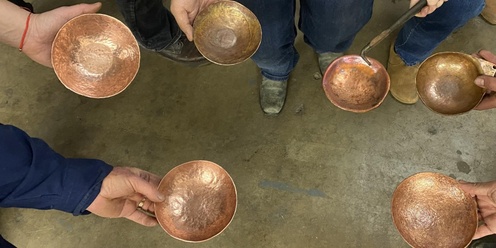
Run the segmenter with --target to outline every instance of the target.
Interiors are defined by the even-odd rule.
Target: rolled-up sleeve
[[[65,158],[54,151],[42,140],[30,137],[24,132],[16,127],[0,124],[0,207],[11,207],[45,209],[54,209],[78,215],[86,213],[86,209],[93,201],[100,191],[102,180],[113,170],[111,166],[102,161],[93,159],[73,159]]]

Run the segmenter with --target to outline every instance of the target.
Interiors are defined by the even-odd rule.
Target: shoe
[[[262,81],[260,89],[260,104],[262,109],[264,113],[271,115],[275,115],[279,113],[282,109],[284,105],[287,91],[287,80],[283,81],[279,81],[271,80],[262,76]]]
[[[186,64],[193,66],[198,66],[208,64],[210,63],[206,58],[202,56],[200,52],[197,49],[194,43],[188,40],[186,36],[182,32],[180,38],[175,42],[167,47],[163,49],[158,51],[159,54],[166,58],[175,62]]]
[[[343,53],[339,53],[327,52],[328,53],[324,53],[318,54],[318,57],[319,67],[322,75],[324,75],[327,69],[331,62],[335,60],[335,59],[344,55]]]
[[[11,2],[16,5],[32,13],[34,13],[34,11],[33,7],[31,3],[25,2],[22,0],[9,0],[9,2]]]
[[[416,85],[416,75],[418,71],[419,65],[413,66],[407,66],[399,56],[394,50],[394,41],[390,48],[387,70],[390,77],[391,84],[390,91],[393,97],[400,102],[406,104],[413,104],[417,102],[419,97],[417,92]]]
[[[467,248],[492,248],[496,247],[496,235],[491,235],[475,240],[474,239]]]
[[[486,0],[486,5],[481,14],[484,19],[491,24],[496,25],[496,0]]]

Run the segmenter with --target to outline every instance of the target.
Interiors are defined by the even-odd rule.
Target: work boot
[[[262,81],[260,89],[260,104],[263,111],[267,114],[271,115],[275,115],[279,113],[283,108],[286,96],[287,88],[287,80],[281,81],[271,80],[263,76],[262,77]]]
[[[175,42],[162,50],[158,51],[159,54],[166,58],[175,62],[186,64],[192,66],[198,66],[207,64],[211,63],[205,58],[201,54],[197,49],[194,43],[188,40],[186,36],[181,32],[180,38]]]
[[[343,56],[343,53],[339,53],[328,52],[319,54],[318,53],[318,57],[319,67],[322,75],[324,75],[327,69],[331,62],[335,60],[337,58]]]
[[[492,248],[496,247],[496,235],[491,235],[475,240],[474,239],[467,248]]]
[[[486,0],[486,5],[481,14],[484,19],[491,24],[496,25],[496,0]]]
[[[407,66],[399,56],[394,50],[394,42],[390,48],[387,70],[388,74],[389,74],[391,83],[390,87],[390,91],[393,97],[400,102],[406,104],[415,104],[418,100],[418,95],[416,87],[416,76],[419,66],[420,65],[411,66]]]
[[[9,2],[11,2],[16,5],[32,13],[34,13],[34,10],[32,4],[24,1],[22,0],[9,0]]]

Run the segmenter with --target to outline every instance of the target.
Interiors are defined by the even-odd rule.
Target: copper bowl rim
[[[156,188],[159,188],[165,180],[167,176],[168,175],[175,170],[181,168],[179,167],[194,163],[207,163],[219,168],[223,171],[225,172],[233,186],[234,190],[235,200],[236,202],[233,213],[230,220],[229,221],[224,228],[214,235],[205,239],[201,240],[197,240],[195,241],[191,240],[183,239],[172,234],[167,231],[162,224],[159,218],[157,218],[157,221],[163,230],[172,237],[178,240],[190,243],[199,243],[207,241],[219,235],[224,232],[227,227],[231,224],[237,211],[238,196],[236,186],[233,179],[232,178],[228,172],[222,167],[216,163],[211,161],[205,160],[193,160],[191,161],[185,162],[172,168],[161,180],[158,187]],[[155,206],[159,203],[153,203],[156,211],[157,207]]]
[[[252,54],[251,54],[242,60],[232,63],[224,63],[212,60],[212,59],[207,56],[204,55],[205,51],[202,52],[200,49],[197,49],[200,54],[209,61],[217,65],[226,66],[230,66],[240,64],[250,59],[258,50],[261,44],[261,38],[258,42],[257,45]],[[223,2],[228,2],[235,5],[247,10],[252,13],[255,17],[258,23],[260,37],[262,37],[262,30],[261,25],[258,19],[254,13],[248,8],[242,4],[236,1],[232,0],[221,0],[208,5],[214,5]],[[197,19],[195,18],[193,22],[193,36],[195,32],[194,26],[195,28],[195,23]],[[196,44],[197,40],[193,39],[194,44],[195,42],[195,47],[197,47]]]
[[[399,186],[410,178],[420,175],[435,175],[450,178],[455,181],[457,181],[456,180],[452,178],[441,173],[435,172],[431,172],[427,171],[425,172],[419,172],[411,175],[403,179],[396,187],[393,193],[391,200],[391,217],[394,225],[401,237],[407,244],[413,248],[415,248],[415,246],[414,246],[407,241],[399,231],[398,225],[395,220],[394,215],[394,211],[392,211],[393,204],[397,190],[396,190]],[[478,209],[476,201],[466,192],[458,186],[455,184],[454,186],[463,192],[471,198],[473,202],[475,207],[474,210],[475,222],[473,223],[478,223]],[[476,227],[471,236],[472,237],[474,236],[478,228],[477,224]],[[470,240],[463,248],[467,248],[470,244],[472,240]]]
[[[384,71],[387,80],[386,81],[386,88],[385,93],[382,97],[380,101],[374,106],[370,108],[366,109],[358,109],[360,110],[345,107],[340,105],[331,97],[329,95],[327,91],[325,86],[326,84],[326,79],[331,67],[335,64],[339,63],[342,59],[350,57],[360,57],[359,55],[355,55],[351,54],[349,55],[344,55],[337,58],[329,64],[322,78],[322,85],[326,96],[329,101],[335,106],[343,110],[355,113],[364,113],[368,112],[377,108],[383,103],[387,96],[390,90],[390,77],[387,71],[383,65],[377,60],[373,58],[367,56],[367,59],[373,63],[377,63],[377,65],[380,65],[380,70]]]
[[[139,45],[131,31],[127,26],[118,19],[112,16],[106,14],[98,13],[86,13],[77,16],[69,20],[65,23],[62,26],[57,32],[52,43],[51,48],[51,59],[50,57],[51,64],[58,79],[64,87],[76,94],[90,98],[95,99],[103,99],[112,97],[117,95],[121,93],[129,87],[129,86],[134,80],[139,71],[141,58],[141,53]],[[61,79],[58,71],[55,69],[52,55],[56,41],[59,36],[60,32],[71,22],[82,17],[86,17],[87,16],[101,16],[110,19],[115,22],[122,26],[133,38],[133,42],[137,49],[137,67],[136,71],[127,84],[119,91],[112,93],[114,94],[109,94],[102,96],[94,96],[77,91],[67,86]]]
[[[483,99],[485,95],[485,94],[484,90],[477,104],[472,108],[465,111],[460,112],[451,114],[443,113],[437,111],[431,108],[426,102],[428,100],[424,99],[424,95],[420,93],[417,79],[418,71],[415,77],[416,90],[419,97],[425,106],[431,111],[444,116],[455,116],[464,114],[469,112],[479,105],[480,103]],[[466,58],[473,62],[473,63],[476,67],[478,71],[479,75],[483,75],[483,70],[479,62],[474,58],[470,55],[465,53],[459,52],[439,52],[431,55],[422,62],[419,66],[419,71],[423,64],[431,58],[439,55],[443,55],[456,54],[461,55]]]

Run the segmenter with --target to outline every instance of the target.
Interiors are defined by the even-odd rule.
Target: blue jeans
[[[167,47],[179,39],[181,35],[181,31],[178,26],[173,16],[163,5],[161,0],[116,0],[118,6],[124,18],[127,25],[130,29],[141,46],[152,51],[158,51]]]
[[[318,53],[332,52],[337,53],[346,51],[351,45],[356,35],[371,18],[373,6],[373,0],[300,0],[300,19],[297,26],[304,34],[304,41]],[[262,41],[260,47],[252,58],[260,69],[263,76],[273,80],[286,80],[298,61],[298,53],[294,47],[294,41],[297,33],[294,23],[296,4],[296,0],[238,0],[255,13],[262,26]],[[484,0],[449,0],[433,13],[425,18],[413,18],[407,22],[400,32],[395,45],[395,50],[407,65],[413,65],[422,61],[431,54],[434,49],[452,32],[480,13],[484,6]]]

